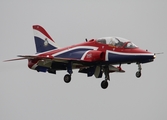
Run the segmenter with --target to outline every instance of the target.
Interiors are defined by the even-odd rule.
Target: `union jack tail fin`
[[[55,45],[55,42],[47,32],[44,28],[39,25],[33,25],[34,37],[36,48],[36,52],[39,53],[55,49],[59,48]]]

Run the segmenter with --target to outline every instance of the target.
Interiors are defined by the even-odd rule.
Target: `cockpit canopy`
[[[137,46],[128,40],[123,38],[117,37],[106,37],[97,39],[96,40],[98,43],[107,44],[110,46],[117,47],[132,48],[136,48]]]

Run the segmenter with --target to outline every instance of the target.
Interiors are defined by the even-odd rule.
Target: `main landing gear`
[[[69,83],[71,80],[71,75],[70,74],[66,74],[64,77],[64,82]]]
[[[108,66],[104,66],[102,69],[105,76],[105,81],[104,79],[101,83],[101,87],[104,89],[106,89],[108,86],[108,81],[110,80],[109,73],[109,67]],[[67,73],[64,77],[64,81],[65,83],[69,83],[71,80],[71,76],[73,72],[70,66],[70,64],[67,68],[68,75]]]
[[[101,83],[101,87],[104,89],[106,89],[108,86],[108,80],[110,80],[109,73],[109,68],[110,67],[107,66],[103,67],[103,71],[105,76],[105,81],[104,79]]]
[[[106,89],[108,86],[108,81],[107,80],[103,80],[101,83],[101,87],[104,89]]]
[[[64,81],[65,83],[69,83],[71,80],[71,76],[73,72],[72,69],[71,63],[70,61],[67,65],[67,72],[70,74],[66,74],[64,77]]]
[[[110,81],[109,71],[109,67],[108,66],[104,66],[103,65],[102,70],[105,76],[105,78],[101,83],[101,88],[106,89],[107,88],[109,84],[108,81]],[[67,67],[67,72],[70,74],[66,74],[64,77],[64,81],[65,83],[69,83],[71,80],[71,76],[73,72],[70,66]],[[136,73],[136,77],[139,78],[141,77],[141,72],[142,68],[140,63],[137,63],[138,67],[138,71]]]
[[[138,71],[136,73],[136,77],[139,78],[141,77],[141,69],[142,71],[141,64],[139,63],[137,63],[138,67]]]

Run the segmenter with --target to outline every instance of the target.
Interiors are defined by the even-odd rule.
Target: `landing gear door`
[[[96,66],[95,70],[94,75],[96,78],[101,78],[102,76],[102,71],[100,66]]]

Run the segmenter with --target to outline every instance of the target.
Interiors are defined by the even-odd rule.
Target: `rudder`
[[[57,46],[55,46],[55,42],[54,41],[51,37],[43,27],[39,25],[33,25],[34,37],[36,48],[36,52],[39,53],[55,49],[57,49]]]

